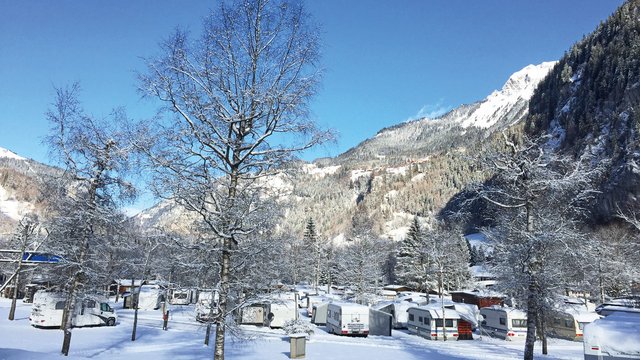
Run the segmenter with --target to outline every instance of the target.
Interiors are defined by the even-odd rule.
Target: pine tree
[[[411,287],[418,289],[424,289],[425,285],[424,281],[426,277],[427,260],[423,255],[422,249],[425,247],[425,242],[424,233],[421,227],[417,216],[415,216],[411,225],[396,254],[396,276],[399,282]]]

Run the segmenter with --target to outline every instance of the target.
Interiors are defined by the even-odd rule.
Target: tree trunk
[[[535,280],[531,279],[528,290],[527,307],[527,333],[525,343],[524,360],[533,360],[534,348],[536,336],[536,329],[537,307],[537,291],[536,287]]]
[[[76,291],[78,283],[75,279],[70,289],[69,296],[63,312],[63,317],[62,321],[61,328],[64,332],[64,337],[61,352],[64,356],[68,356],[70,348],[71,336],[72,334],[71,329],[73,316],[75,312],[76,304],[76,299],[77,295]]]
[[[220,270],[220,281],[219,304],[219,312],[216,319],[216,327],[214,351],[214,360],[224,360],[224,348],[226,324],[227,300],[229,289],[230,255],[230,248],[232,244],[232,240],[228,238],[224,238],[224,249],[222,253],[222,260]]]
[[[209,345],[209,342],[211,330],[211,324],[210,322],[208,323],[207,324],[205,336],[204,345],[207,346]]]
[[[132,278],[131,285],[131,305],[134,309],[134,317],[133,326],[132,330],[131,341],[135,341],[136,339],[137,328],[138,312],[138,303],[139,299],[136,299],[135,292],[135,279]]]
[[[545,315],[543,309],[538,312],[537,318],[538,336],[542,341],[542,354],[547,356],[548,352],[546,333],[545,319]]]
[[[19,265],[16,275],[14,279],[14,287],[12,297],[12,299],[8,320],[13,321],[15,317],[15,312],[17,300],[18,288],[19,287],[20,269],[21,265]]]

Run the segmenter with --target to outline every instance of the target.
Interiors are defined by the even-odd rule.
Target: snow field
[[[204,346],[205,327],[194,320],[194,306],[171,306],[169,330],[163,332],[160,311],[139,311],[139,316],[136,342],[130,342],[133,318],[133,310],[123,310],[120,302],[114,305],[119,317],[118,324],[114,327],[76,328],[73,332],[69,359],[117,359],[128,358],[137,360],[166,359],[212,359],[213,336],[209,347]],[[306,359],[311,360],[383,359],[404,360],[428,359],[433,360],[491,359],[502,360],[522,358],[524,346],[522,342],[514,343],[475,335],[476,340],[443,342],[426,340],[402,330],[393,330],[393,337],[373,336],[366,338],[343,337],[329,334],[321,327],[317,327],[306,345]],[[38,329],[30,326],[28,319],[31,306],[18,301],[16,321],[7,321],[10,300],[2,298],[0,302],[0,360],[21,360],[63,358],[59,353],[62,342],[62,331],[55,329]],[[226,359],[237,360],[289,359],[289,344],[287,336],[280,330],[250,326],[242,326],[247,339],[239,339],[230,335],[225,346]],[[550,339],[549,346],[550,356],[540,355],[540,344],[536,344],[536,359],[583,359],[582,343]]]

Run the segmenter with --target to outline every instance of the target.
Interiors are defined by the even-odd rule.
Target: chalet
[[[479,308],[489,307],[493,305],[498,305],[503,306],[505,296],[499,293],[492,291],[486,290],[482,290],[474,289],[476,290],[459,291],[451,292],[452,301],[458,303],[471,304],[475,305]]]

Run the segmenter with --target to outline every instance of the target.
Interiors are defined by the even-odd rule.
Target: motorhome
[[[352,303],[345,303],[333,302],[328,305],[327,310],[327,314],[326,327],[328,332],[340,335],[353,335],[368,336],[369,332],[369,308],[363,305]]]
[[[480,313],[483,318],[481,325],[482,330],[486,332],[491,336],[500,338],[511,341],[518,341],[526,339],[527,327],[527,318],[526,313],[518,309],[494,305],[489,307],[481,308]]]
[[[629,309],[629,311],[624,311],[614,312],[604,318],[596,320],[584,326],[584,360],[619,360],[640,359],[640,310],[636,309]]]
[[[117,323],[117,314],[108,303],[106,298],[96,295],[85,295],[77,300],[75,308],[75,312],[72,318],[72,326],[76,327],[89,326],[98,326],[102,325],[113,326]],[[59,292],[51,292],[37,291],[34,296],[31,314],[29,318],[31,325],[35,327],[50,328],[60,327],[62,323],[63,315],[66,299],[66,295]]]
[[[407,326],[410,332],[431,340],[444,340],[446,334],[446,338],[450,340],[457,340],[458,336],[458,324],[460,317],[458,313],[454,309],[444,308],[444,313],[442,307],[436,304],[410,307],[407,311],[408,317]]]
[[[574,308],[567,308],[565,309],[551,312],[547,320],[548,330],[551,335],[555,337],[562,338],[574,341],[583,341],[583,330],[585,325],[594,321],[600,318],[600,316],[594,312],[580,311]]]

